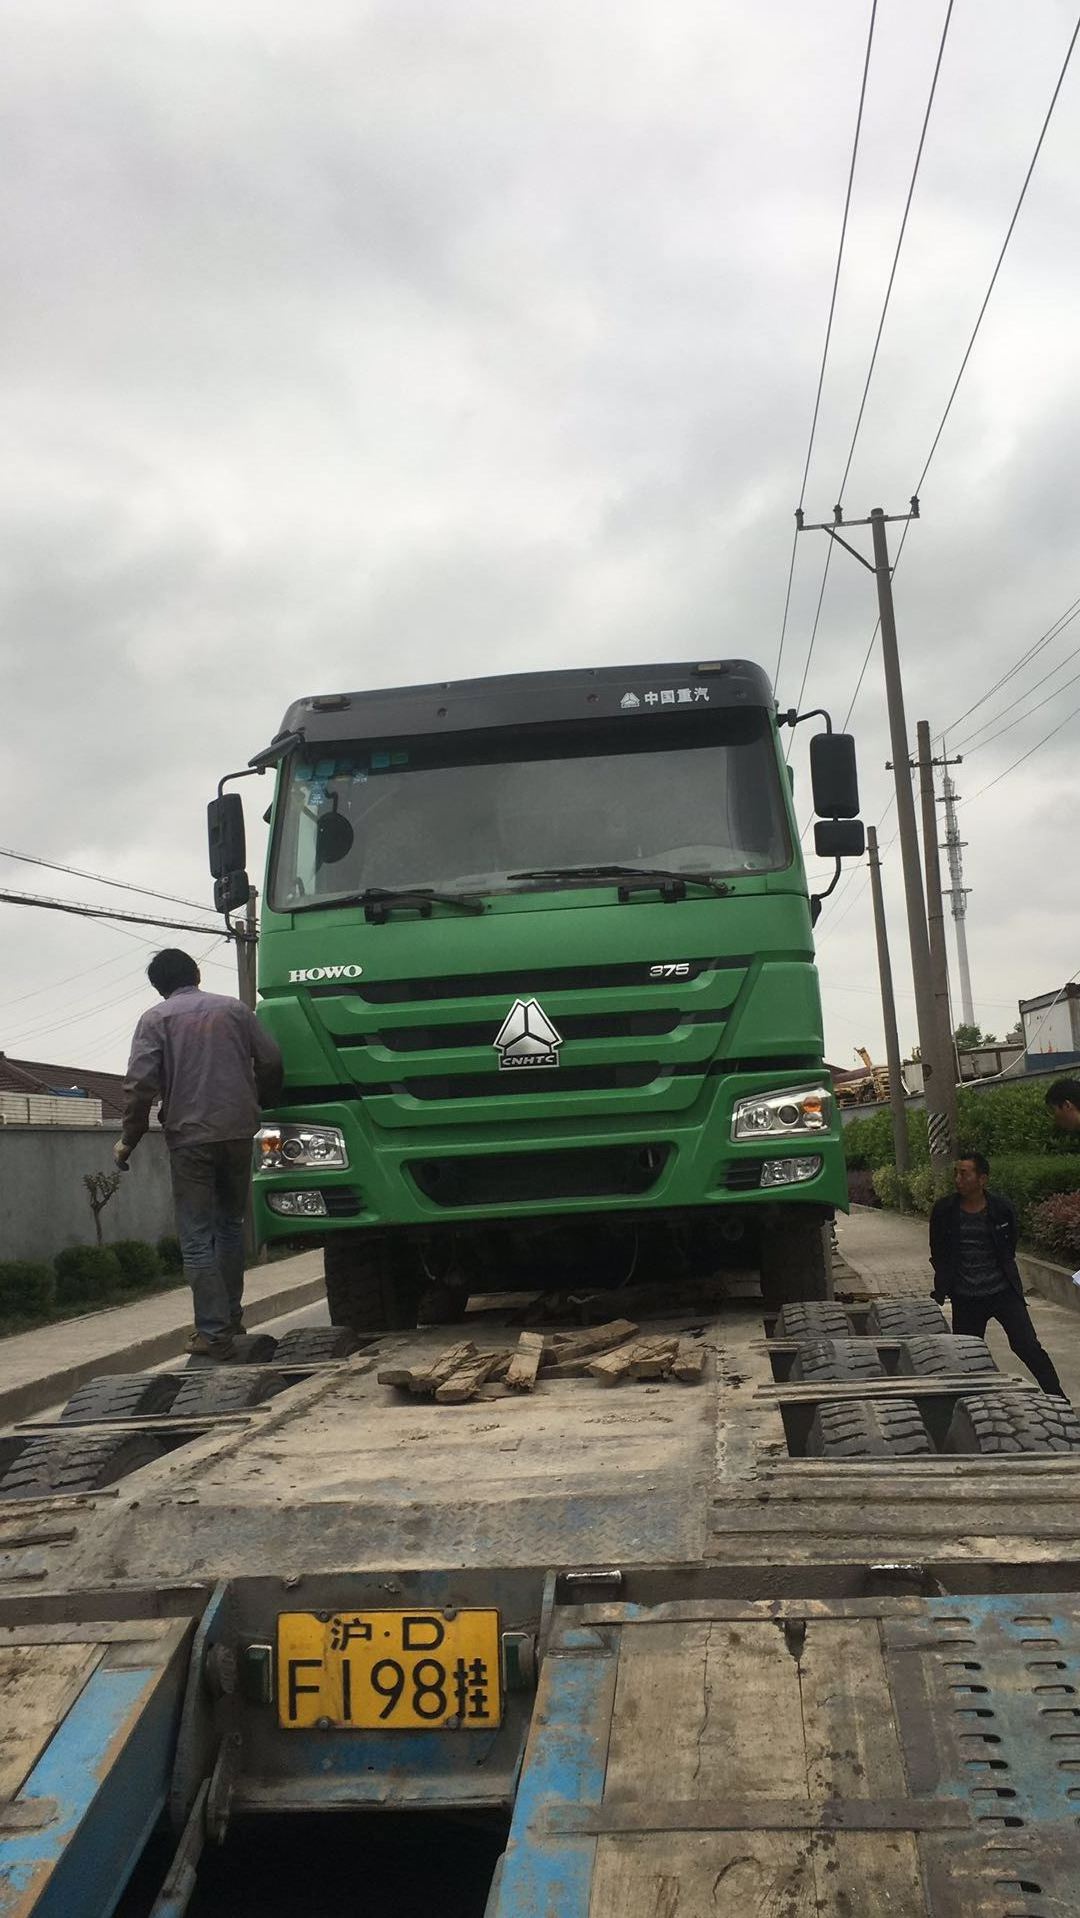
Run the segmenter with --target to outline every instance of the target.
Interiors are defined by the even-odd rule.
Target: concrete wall
[[[83,1174],[115,1170],[111,1151],[120,1131],[115,1126],[90,1130],[76,1127],[7,1125],[0,1127],[0,1260],[22,1258],[50,1261],[65,1245],[95,1243],[94,1224]],[[153,1241],[174,1231],[166,1146],[161,1133],[150,1133],[142,1140],[117,1192],[100,1215],[104,1244],[130,1238]]]

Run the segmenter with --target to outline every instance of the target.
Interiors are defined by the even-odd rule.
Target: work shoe
[[[238,1316],[229,1323],[228,1330],[228,1336],[234,1338],[246,1336],[246,1330],[242,1316]]]
[[[205,1359],[212,1362],[228,1362],[234,1358],[234,1344],[231,1332],[212,1338],[196,1330],[188,1340],[188,1351],[192,1356]]]

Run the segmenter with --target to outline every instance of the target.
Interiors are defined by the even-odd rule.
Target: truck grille
[[[430,1000],[458,1000],[471,997],[542,995],[559,991],[582,991],[658,984],[647,961],[616,964],[431,977],[408,980],[375,981],[362,978],[355,982],[315,984],[307,988],[311,998],[350,997],[372,1004],[414,1003]],[[750,955],[692,960],[681,981],[690,982],[705,973],[721,970],[745,970],[752,962]]]
[[[559,1032],[564,1039],[594,1039],[666,1036],[681,1025],[725,1023],[729,1015],[726,1010],[689,1013],[674,1008],[618,1013],[591,1013],[559,1016]],[[450,1023],[420,1027],[390,1027],[366,1033],[333,1034],[333,1042],[340,1049],[350,1049],[370,1045],[401,1053],[491,1047],[493,1026],[490,1018],[482,1022]]]
[[[648,1192],[659,1178],[671,1153],[670,1145],[616,1146],[542,1152],[422,1159],[406,1162],[406,1170],[420,1190],[433,1204],[448,1208],[493,1204],[510,1204],[608,1196],[633,1196]]]

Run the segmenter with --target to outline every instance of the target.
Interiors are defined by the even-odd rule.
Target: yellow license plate
[[[469,1730],[497,1727],[501,1721],[499,1614],[493,1610],[466,1610],[448,1616],[440,1610],[376,1609],[320,1616],[310,1613],[279,1614],[277,1636],[277,1692],[279,1725],[285,1729]]]

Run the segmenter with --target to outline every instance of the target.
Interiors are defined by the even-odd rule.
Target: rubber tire
[[[419,1258],[410,1245],[391,1234],[375,1232],[358,1235],[338,1235],[324,1246],[324,1277],[331,1324],[364,1333],[414,1329],[417,1321],[417,1307],[426,1280]]]
[[[808,1302],[790,1302],[784,1305],[776,1325],[774,1336],[779,1339],[795,1339],[807,1341],[825,1338],[850,1338],[851,1324],[846,1309],[833,1301],[813,1301]]]
[[[273,1364],[294,1366],[320,1364],[346,1357],[356,1350],[356,1337],[347,1327],[332,1326],[326,1327],[296,1328],[286,1333],[279,1342]]]
[[[975,1337],[937,1334],[921,1336],[901,1342],[896,1375],[920,1377],[970,1377],[1001,1376],[986,1341]]]
[[[826,1301],[830,1298],[832,1281],[832,1261],[826,1246],[825,1229],[822,1221],[795,1214],[762,1226],[759,1247],[759,1271],[762,1296],[767,1307],[782,1307],[790,1301]]]
[[[233,1355],[229,1365],[265,1365],[273,1362],[278,1341],[272,1334],[255,1331],[233,1335]]]
[[[878,1299],[872,1304],[868,1317],[868,1332],[889,1340],[906,1340],[922,1336],[949,1334],[950,1327],[940,1306],[932,1299],[897,1299]]]
[[[806,1456],[840,1460],[885,1457],[905,1458],[932,1455],[934,1448],[916,1403],[906,1399],[848,1400],[823,1402],[815,1415],[806,1445]]]
[[[126,1420],[168,1412],[178,1389],[177,1378],[149,1372],[96,1377],[78,1389],[68,1401],[61,1414],[61,1421],[102,1421]]]
[[[257,1371],[245,1366],[206,1368],[192,1373],[182,1380],[179,1391],[170,1409],[170,1417],[195,1419],[222,1415],[247,1409],[265,1399],[275,1387],[264,1371]]]
[[[790,1374],[790,1382],[803,1381],[852,1382],[881,1379],[886,1376],[876,1345],[872,1340],[848,1337],[841,1339],[824,1339],[803,1345],[795,1357]]]
[[[64,1494],[82,1494],[99,1490],[159,1459],[164,1451],[159,1440],[146,1433],[116,1434],[85,1437],[44,1438],[31,1441],[0,1481],[0,1498],[41,1498]]]
[[[1036,1454],[1080,1452],[1080,1420],[1070,1404],[1041,1393],[1019,1394],[990,1393],[960,1397],[955,1407],[944,1446],[946,1452],[985,1456],[1022,1453]]]

